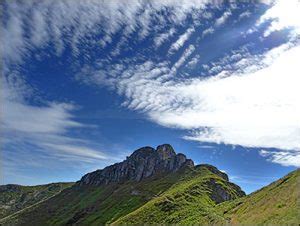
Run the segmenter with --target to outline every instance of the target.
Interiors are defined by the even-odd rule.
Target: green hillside
[[[300,171],[299,169],[290,173],[286,176],[259,190],[243,198],[229,202],[225,202],[217,206],[216,211],[223,217],[223,221],[215,221],[215,223],[226,223],[228,222],[234,224],[265,224],[272,225],[277,224],[284,225],[299,225],[300,221]]]
[[[155,175],[139,182],[130,181],[99,186],[78,186],[78,184],[64,190],[57,195],[37,205],[26,209],[0,223],[4,225],[84,225],[123,224],[153,224],[157,223],[176,224],[244,224],[248,225],[267,224],[284,224],[299,225],[299,190],[300,170],[294,171],[283,178],[247,196],[243,192],[238,186],[227,181],[227,175],[219,171],[215,167],[208,165],[199,165],[194,167],[186,167],[173,173]]]
[[[157,206],[163,212],[157,213],[157,223],[160,219],[165,218],[164,214],[169,214],[170,211],[187,208],[182,214],[186,214],[189,210],[199,211],[203,214],[210,213],[217,202],[224,201],[222,195],[226,195],[226,198],[231,199],[236,198],[244,194],[239,187],[223,179],[221,171],[216,171],[216,168],[206,165],[201,165],[196,167],[187,167],[182,169],[175,173],[160,175],[146,179],[138,183],[131,181],[121,184],[112,184],[105,186],[74,186],[65,190],[58,195],[50,199],[36,207],[23,212],[19,215],[6,221],[6,224],[33,225],[70,225],[74,224],[83,225],[95,225],[111,223],[143,206],[145,204],[152,203],[152,200],[160,200]],[[172,215],[173,222],[180,221],[180,216]],[[181,202],[176,204],[177,200]]]
[[[206,218],[213,219],[217,217],[214,210],[215,206],[226,198],[227,199],[235,199],[244,195],[244,194],[237,185],[231,183],[225,180],[211,171],[212,167],[205,165],[199,165],[189,172],[184,178],[160,195],[160,196],[153,199],[143,206],[135,211],[121,218],[113,223],[118,224],[165,223],[178,223],[183,224],[202,223],[206,223]]]
[[[48,198],[56,194],[61,191],[67,187],[71,186],[74,183],[52,183],[50,184],[34,186],[30,186],[12,185],[14,184],[0,186],[0,219],[1,219],[7,216],[20,210],[30,206]]]
[[[210,191],[205,185],[205,177],[195,178],[189,182],[180,184],[170,189],[160,197],[156,198],[152,200],[142,207],[116,221],[115,224],[131,224],[154,223],[169,223],[192,224],[202,224],[225,225],[232,224],[255,225],[299,225],[300,219],[300,170],[296,170],[279,180],[247,196],[230,201],[223,202],[216,205],[209,197]]]

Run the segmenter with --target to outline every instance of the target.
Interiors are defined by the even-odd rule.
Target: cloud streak
[[[26,144],[28,149],[31,149],[30,146],[34,148],[43,150],[42,152],[52,153],[53,156],[64,155],[66,161],[70,160],[81,161],[84,159],[90,159],[90,161],[94,161],[97,159],[106,159],[109,157],[97,150],[87,147],[87,141],[85,140],[67,135],[71,129],[82,129],[89,126],[75,121],[72,113],[75,109],[74,105],[66,103],[47,103],[43,105],[32,105],[26,102],[23,94],[31,89],[23,83],[23,87],[19,87],[22,85],[22,80],[19,76],[19,85],[15,83],[11,84],[8,78],[1,77],[1,122],[0,126],[2,135],[2,143],[5,153],[9,155],[6,149],[12,145],[20,144],[21,146]]]
[[[181,23],[186,19],[186,15],[194,10],[201,12],[209,1],[207,0],[187,0],[179,2],[173,1],[131,1],[129,5],[126,1],[108,0],[99,1],[93,0],[64,0],[58,3],[54,0],[47,0],[43,1],[31,0],[21,2],[12,0],[14,1],[4,1],[3,5],[5,8],[4,16],[5,20],[2,21],[2,32],[0,48],[6,61],[22,62],[22,59],[27,56],[29,49],[42,48],[48,45],[53,45],[57,55],[61,55],[64,50],[67,46],[71,47],[74,56],[80,55],[83,51],[79,51],[80,44],[84,42],[86,47],[95,46],[95,38],[101,33],[98,48],[103,48],[112,42],[116,33],[121,31],[125,41],[137,30],[140,34],[140,39],[143,39],[153,32],[157,32],[159,27],[153,27],[153,21],[157,20],[164,24],[169,22],[175,26]],[[154,39],[157,46],[161,45],[165,40],[174,34],[174,28],[170,28],[169,33],[160,35]],[[169,17],[161,17],[158,12],[166,11],[168,8]],[[181,45],[187,37],[183,36],[175,46]]]
[[[188,28],[186,32],[179,37],[176,42],[172,44],[169,50],[169,54],[170,54],[176,51],[182,47],[192,34],[192,33],[196,31],[195,30],[194,28]]]

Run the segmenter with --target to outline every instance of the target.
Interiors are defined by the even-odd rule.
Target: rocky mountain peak
[[[136,150],[128,157],[126,158],[129,159],[137,159],[135,160],[147,158],[149,156],[154,154],[155,150],[154,148],[147,146],[145,147],[143,147]]]
[[[162,144],[164,145],[159,145],[156,149],[160,159],[163,160],[171,159],[172,158],[176,156],[176,154],[173,148],[170,144]]]
[[[125,181],[131,180],[140,181],[144,179],[152,176],[158,173],[170,173],[175,172],[181,168],[185,166],[194,166],[192,159],[187,159],[185,155],[180,153],[177,155],[173,148],[170,144],[164,144],[159,146],[155,149],[147,146],[136,150],[128,157],[124,161],[107,167],[101,170],[98,170],[87,174],[79,181],[79,185],[100,185],[114,183],[121,183]]]

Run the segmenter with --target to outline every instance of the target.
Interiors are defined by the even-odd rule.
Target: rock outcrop
[[[212,190],[212,191],[210,194],[210,198],[217,203],[217,204],[222,202],[231,200],[235,199],[236,196],[241,197],[245,196],[246,195],[244,191],[238,186],[230,182],[228,182],[228,186],[225,190],[225,187],[220,184],[214,179],[210,179],[210,180],[206,182],[208,187],[209,186]],[[229,186],[231,189],[230,191],[228,188]]]
[[[144,179],[154,175],[158,173],[168,173],[175,172],[181,168],[185,166],[194,166],[192,159],[187,159],[185,155],[180,153],[177,155],[170,144],[159,145],[156,150],[151,147],[144,147],[137,150],[132,153],[127,159],[120,163],[115,164],[107,167],[101,170],[97,170],[93,172],[87,174],[77,183],[80,185],[106,185],[112,183],[118,183],[123,182],[129,180],[140,181]]]

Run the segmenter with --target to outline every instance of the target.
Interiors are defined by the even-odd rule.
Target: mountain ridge
[[[113,182],[117,182],[116,183],[128,180],[141,181],[141,180],[151,176],[159,171],[162,172],[175,172],[185,165],[194,166],[192,159],[187,159],[185,155],[181,153],[176,154],[173,148],[170,144],[164,144],[159,146],[155,149],[148,146],[140,148],[135,151],[128,157],[124,161],[108,166],[101,170],[97,170],[88,174],[84,175],[81,179],[77,184],[82,185],[100,185],[104,184],[106,185]]]
[[[244,212],[244,208],[258,215],[258,222],[282,223],[281,218],[291,212],[287,221],[292,223],[296,222],[297,205],[291,200],[296,198],[296,186],[300,176],[299,170],[291,173],[292,177],[284,183],[278,181],[256,192],[258,195],[246,195],[239,186],[229,181],[228,175],[210,164],[202,164],[196,165],[183,154],[175,152],[170,144],[159,145],[156,149],[147,146],[136,150],[123,161],[89,173],[85,175],[72,186],[63,190],[58,194],[5,220],[0,222],[4,225],[89,225],[118,224],[141,224],[145,223],[154,224],[166,223],[171,224],[212,224],[245,223],[252,224],[256,222]],[[265,216],[260,214],[260,205],[256,206],[256,210],[251,210],[252,200],[265,206],[271,203],[272,197],[269,195],[276,196],[275,206],[280,206],[279,210],[274,208]],[[270,216],[275,216],[276,221],[270,221]],[[285,193],[288,198],[281,198]],[[273,189],[275,183],[277,189]],[[289,194],[286,189],[290,189]]]

